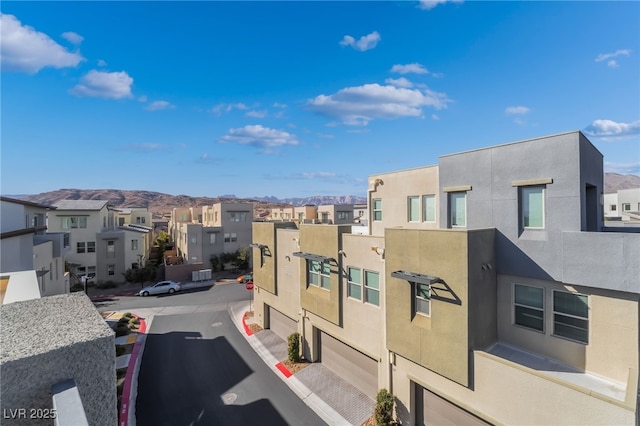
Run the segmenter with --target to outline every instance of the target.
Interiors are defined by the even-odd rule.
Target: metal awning
[[[432,275],[422,274],[413,272],[405,271],[396,271],[391,273],[391,277],[397,278],[411,282],[419,283],[424,284],[431,284],[436,282],[440,282],[441,280],[440,278]]]
[[[300,257],[305,259],[310,260],[321,262],[335,262],[335,259],[330,257],[314,254],[302,252],[295,252],[294,251],[293,256]]]

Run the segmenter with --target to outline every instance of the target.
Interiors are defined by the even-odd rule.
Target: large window
[[[415,312],[421,314],[426,315],[430,315],[430,285],[421,283],[415,283]]]
[[[588,343],[588,331],[589,327],[588,312],[588,296],[579,294],[560,291],[553,291],[554,335],[585,343]]]
[[[543,288],[514,284],[514,320],[515,324],[535,330],[544,332],[544,292]]]
[[[426,222],[436,222],[436,208],[435,195],[425,195],[422,197],[423,205],[423,220]]]
[[[95,253],[95,242],[87,242],[87,253]]]
[[[246,222],[247,214],[247,212],[229,212],[231,222]]]
[[[378,306],[379,306],[380,302],[380,289],[379,276],[378,272],[368,271],[365,270],[364,275],[365,280],[364,281],[365,302]]]
[[[314,260],[308,260],[308,284],[314,286],[323,288],[328,289],[330,288],[330,266],[328,262],[322,262]]]
[[[453,192],[449,193],[450,205],[450,223],[452,227],[466,227],[466,192]]]
[[[349,267],[348,270],[348,297],[355,298],[362,301],[362,273],[361,269]]]
[[[409,196],[407,200],[407,204],[408,220],[410,222],[420,222],[420,198],[417,196]]]
[[[225,233],[224,236],[224,242],[236,242],[237,240],[237,233]]]
[[[544,228],[544,186],[532,186],[530,187],[521,187],[521,200],[522,206],[521,210],[522,218],[522,226],[525,228]]]
[[[337,219],[340,220],[349,220],[350,216],[350,212],[344,211],[338,211],[337,214]]]
[[[373,220],[376,221],[381,221],[382,219],[382,200],[380,199],[374,199],[372,200],[373,206]]]
[[[146,222],[146,218],[144,217],[136,217],[136,223],[139,224],[145,224]]]
[[[216,243],[217,235],[218,234],[214,232],[209,234],[209,241],[210,245],[215,245]]]
[[[85,242],[78,242],[77,244],[77,248],[76,252],[79,253],[85,253]]]
[[[87,217],[83,216],[75,217],[61,217],[61,229],[70,229],[87,228]]]

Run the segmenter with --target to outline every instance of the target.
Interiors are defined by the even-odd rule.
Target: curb
[[[132,391],[132,384],[134,377],[134,373],[137,368],[138,361],[141,357],[144,346],[144,342],[146,331],[146,321],[135,314],[132,315],[140,320],[139,334],[132,351],[124,382],[123,391],[121,401],[119,426],[127,426],[135,424],[135,420],[130,423],[130,413],[131,407],[135,402],[135,397]]]

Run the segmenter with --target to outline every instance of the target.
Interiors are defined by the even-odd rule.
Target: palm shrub
[[[393,415],[394,397],[388,390],[383,388],[378,393],[376,399],[375,416],[376,424],[379,426],[385,426],[390,425],[393,419]]]
[[[288,336],[288,358],[290,362],[296,363],[300,362],[300,335],[296,332]]]

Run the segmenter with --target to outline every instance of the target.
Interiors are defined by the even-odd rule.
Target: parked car
[[[236,280],[239,283],[245,283],[248,281],[253,281],[253,274],[251,271],[250,273],[244,274],[237,277]]]
[[[139,296],[145,296],[165,293],[172,294],[180,290],[181,288],[179,283],[171,281],[160,281],[154,285],[145,287],[139,292]]]

